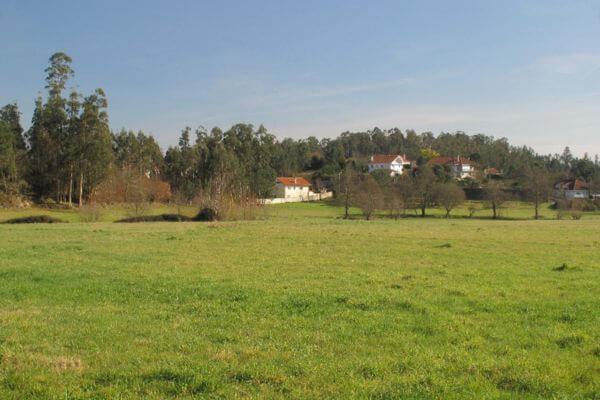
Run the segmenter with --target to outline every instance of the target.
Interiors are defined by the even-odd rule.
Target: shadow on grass
[[[45,223],[66,223],[66,221],[46,215],[38,215],[36,216],[32,216],[16,218],[10,219],[1,223],[5,224],[22,224]]]
[[[127,223],[150,222],[188,222],[193,221],[196,219],[179,214],[161,214],[159,215],[141,216],[126,218],[115,221],[115,222],[120,223]]]
[[[194,217],[190,217],[180,214],[165,214],[153,215],[139,216],[121,219],[114,222],[121,223],[155,222],[211,222],[217,220],[217,214],[211,208],[204,208]]]
[[[389,219],[394,220],[409,219],[426,220],[430,219],[443,220],[478,220],[501,221],[529,221],[556,220],[558,219],[541,217],[537,219],[530,217],[497,216],[495,219],[493,216],[479,216],[457,215],[451,215],[447,217],[443,215],[426,214],[425,216],[418,214],[408,214],[393,215],[385,214],[377,214],[376,218],[371,217],[371,220],[376,219]],[[348,219],[365,219],[362,214],[351,214]],[[338,218],[344,219],[344,215]]]

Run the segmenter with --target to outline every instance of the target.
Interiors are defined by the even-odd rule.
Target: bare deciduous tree
[[[335,181],[335,185],[336,199],[337,203],[344,207],[344,219],[349,219],[349,211],[356,186],[356,182],[357,178],[356,174],[350,166],[346,166],[346,167],[337,177]]]
[[[492,209],[493,215],[493,219],[497,219],[499,217],[501,208],[506,202],[510,200],[510,196],[506,193],[503,186],[499,183],[495,181],[489,181],[487,188],[485,190],[485,197],[488,207]]]
[[[552,192],[552,187],[551,182],[547,173],[544,169],[534,166],[526,168],[524,175],[524,182],[523,187],[526,199],[534,205],[535,212],[534,217],[535,219],[539,219],[539,210],[540,204],[547,202]]]
[[[446,212],[445,218],[449,218],[452,210],[463,203],[466,199],[465,193],[459,186],[454,183],[441,183],[436,185],[435,190],[435,197],[436,203],[444,208]]]
[[[432,169],[428,165],[423,165],[417,170],[414,179],[414,194],[415,206],[421,211],[421,217],[426,217],[426,209],[434,203],[435,195],[436,177]]]
[[[374,215],[376,210],[384,208],[384,197],[381,189],[375,180],[369,173],[360,177],[356,182],[353,189],[352,204],[361,209],[366,220],[370,220]]]
[[[414,208],[415,200],[415,191],[414,182],[411,176],[407,175],[399,176],[393,184],[392,189],[396,197],[398,206],[402,209],[402,215],[405,216],[408,209]]]
[[[468,211],[470,219],[471,218],[473,218],[477,212],[479,212],[482,208],[482,207],[479,202],[470,202],[468,206]]]

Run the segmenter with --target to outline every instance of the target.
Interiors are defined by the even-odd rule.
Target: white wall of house
[[[275,188],[275,198],[285,198],[308,197],[309,193],[309,186],[291,185],[285,185],[280,183],[276,183]]]
[[[590,197],[590,193],[588,190],[582,189],[580,190],[555,190],[554,195],[556,197],[561,197],[569,200],[576,199],[586,199]]]
[[[333,192],[314,193],[310,191],[309,192],[308,196],[299,197],[295,197],[264,199],[258,199],[259,204],[263,204],[267,205],[272,204],[278,204],[295,202],[314,201],[318,201],[330,198],[333,196]]]
[[[459,166],[460,170],[460,175],[461,179],[468,178],[468,177],[472,178],[473,177],[474,169],[472,165],[466,164],[462,164]]]
[[[395,176],[403,174],[405,170],[410,169],[410,163],[403,163],[400,158],[399,158],[391,163],[368,163],[368,171],[371,172],[381,169],[388,170],[390,171],[390,176]]]
[[[452,175],[457,179],[472,178],[474,173],[474,168],[472,165],[466,164],[447,164],[450,168]]]

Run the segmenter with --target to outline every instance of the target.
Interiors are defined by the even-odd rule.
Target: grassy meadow
[[[580,220],[553,220],[554,212],[544,207],[544,220],[531,221],[532,207],[516,203],[504,211],[505,220],[490,220],[486,210],[469,220],[466,208],[456,211],[456,218],[444,219],[440,210],[430,212],[439,218],[378,218],[372,221],[340,219],[343,210],[320,202],[270,206],[260,220],[212,223],[112,223],[125,214],[119,209],[105,210],[101,222],[83,223],[76,211],[0,210],[0,220],[44,213],[69,221],[65,224],[0,225],[0,399],[218,399],[252,398],[285,399],[600,399],[600,216],[587,214]],[[168,212],[158,207],[153,213]]]

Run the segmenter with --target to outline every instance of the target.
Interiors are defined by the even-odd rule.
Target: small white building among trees
[[[459,156],[455,157],[443,156],[433,158],[429,161],[429,165],[433,166],[437,165],[448,168],[453,177],[456,179],[475,178],[475,166],[473,161],[468,158],[463,157]]]
[[[302,177],[276,177],[276,183],[274,193],[276,198],[296,198],[309,199],[309,194],[310,182]]]
[[[413,167],[415,163],[404,155],[373,155],[370,159],[368,165],[368,170],[370,173],[377,170],[386,170],[390,172],[390,176],[402,175],[405,171],[409,170]]]

